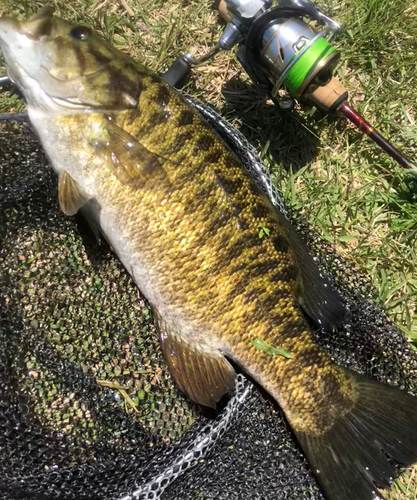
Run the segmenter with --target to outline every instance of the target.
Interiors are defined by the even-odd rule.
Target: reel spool
[[[315,104],[328,112],[336,109],[349,97],[345,88],[331,78],[333,70],[341,54],[330,44],[330,39],[340,27],[336,22],[321,12],[321,10],[308,0],[280,0],[277,7],[271,8],[272,0],[221,0],[218,7],[221,15],[228,23],[218,43],[209,53],[198,59],[189,53],[177,60],[163,77],[174,87],[182,86],[191,71],[191,67],[204,63],[221,50],[230,50],[234,45],[239,45],[237,57],[251,79],[267,91],[275,102],[285,109],[291,109],[295,99],[311,96]],[[311,26],[305,19],[323,26],[323,30],[319,31]],[[278,98],[278,93],[284,87],[289,95],[282,99]],[[323,87],[327,87],[325,91],[314,92]]]
[[[332,36],[340,29],[340,25],[321,11],[318,7],[309,0],[278,0],[278,6],[271,9],[271,1],[253,0],[220,0],[219,11],[228,24],[223,35],[232,30],[236,33],[233,39],[235,44],[240,43],[237,58],[253,81],[266,90],[277,105],[286,110],[292,109],[295,99],[307,99],[325,112],[340,112],[402,166],[408,168],[413,166],[399,151],[348,104],[348,92],[340,82],[332,76],[334,68],[341,55],[330,43]],[[306,19],[324,27],[323,31],[317,31]],[[284,88],[289,96],[280,97],[278,92]],[[248,8],[249,3],[253,9]]]
[[[246,44],[239,49],[238,58],[252,79],[267,90],[275,102],[282,107],[278,92],[284,88],[291,99],[309,98],[319,107],[327,112],[337,110],[348,98],[348,92],[333,76],[333,71],[340,57],[340,53],[330,43],[331,38],[340,27],[335,22],[326,17],[333,24],[326,24],[322,31],[318,31],[305,21],[305,17],[322,24],[321,13],[315,6],[313,11],[307,13],[305,8],[294,4],[288,7],[277,7],[262,14],[254,21],[247,35]]]
[[[312,82],[317,86],[323,86],[330,82],[333,69],[340,58],[340,54],[325,38],[327,30],[318,33],[309,25],[300,18],[278,18],[266,26],[262,34],[260,55],[271,76],[277,80],[271,93],[274,97],[283,85],[290,96],[297,99],[301,97]]]

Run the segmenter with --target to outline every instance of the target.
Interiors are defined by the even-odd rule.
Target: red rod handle
[[[345,115],[351,122],[367,135],[387,153],[391,157],[400,165],[407,168],[411,168],[412,164],[388,141],[375,129],[355,110],[346,103],[344,103],[338,110]]]

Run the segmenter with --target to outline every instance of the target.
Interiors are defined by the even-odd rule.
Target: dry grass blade
[[[128,14],[129,16],[133,17],[134,15],[134,13],[128,4],[126,0],[120,0],[120,2]]]

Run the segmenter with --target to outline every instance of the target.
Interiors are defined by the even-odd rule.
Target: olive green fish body
[[[417,459],[417,403],[413,397],[333,365],[326,353],[315,344],[303,310],[320,324],[335,325],[343,311],[340,300],[322,279],[303,242],[283,215],[279,213],[224,142],[176,91],[86,28],[74,27],[46,12],[24,24],[0,18],[0,38],[10,74],[27,97],[29,116],[60,179],[58,193],[61,207],[69,216],[88,206],[108,241],[153,307],[165,357],[178,386],[197,402],[212,406],[233,387],[234,371],[227,358],[241,366],[279,402],[330,500],[374,500],[375,483],[386,487],[395,473],[381,449],[403,464],[411,463]],[[273,347],[282,349],[287,355],[274,355]],[[260,341],[271,350],[259,348]],[[398,411],[393,423],[392,410]],[[61,49],[67,58],[58,57]]]
[[[273,206],[242,167],[235,155],[182,98],[159,79],[139,74],[141,91],[137,109],[112,115],[97,114],[58,116],[39,126],[50,143],[62,145],[63,150],[82,150],[82,157],[73,161],[85,163],[78,174],[67,169],[90,198],[94,198],[101,208],[100,223],[106,237],[151,304],[167,324],[173,324],[186,343],[219,350],[242,366],[277,399],[297,429],[321,432],[342,412],[351,407],[355,396],[350,376],[331,363],[313,341],[296,297],[298,269],[283,227]],[[151,166],[150,175],[130,181],[117,171],[120,158],[115,158],[111,143],[113,127],[141,142],[159,163]],[[258,338],[286,349],[291,355],[290,359],[270,355],[258,349],[251,343]],[[269,229],[269,235],[261,238],[258,233],[263,226]]]

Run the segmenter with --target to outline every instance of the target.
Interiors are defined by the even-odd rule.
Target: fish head
[[[88,27],[73,24],[53,15],[53,8],[47,6],[31,19],[21,22],[11,18],[4,17],[0,18],[0,46],[6,62],[8,75],[25,96],[29,107],[35,107],[56,113],[67,113],[96,111],[97,109],[124,109],[136,106],[140,90],[142,73],[149,74],[148,70],[114,48],[111,44]]]

